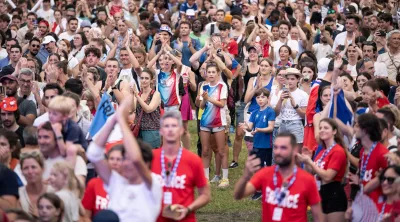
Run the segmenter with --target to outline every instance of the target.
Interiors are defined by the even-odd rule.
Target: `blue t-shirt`
[[[257,110],[252,113],[250,117],[249,122],[253,123],[253,131],[257,128],[267,128],[268,126],[268,122],[271,121],[275,121],[275,112],[271,107],[267,107],[267,108],[261,111],[262,110]],[[253,139],[254,143],[253,147],[256,148],[272,148],[272,144],[273,134],[272,132],[268,133],[259,132],[255,134]]]
[[[190,57],[193,55],[188,46],[189,44],[189,42],[185,41],[181,42],[183,43],[183,48],[181,49],[180,48],[176,40],[174,40],[173,43],[174,49],[182,50],[182,64],[186,66],[191,67],[191,65],[189,61]],[[199,41],[195,39],[191,39],[194,50],[195,48],[198,52],[201,48],[200,44],[201,45]]]
[[[182,4],[180,8],[180,12],[183,13],[187,14],[188,9],[189,10],[193,10],[195,14],[196,13],[197,13],[198,8],[196,3],[195,3],[191,6],[189,6],[187,2],[186,2]]]

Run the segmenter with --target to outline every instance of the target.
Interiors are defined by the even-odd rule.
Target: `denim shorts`
[[[161,144],[161,140],[159,131],[157,130],[141,130],[139,134],[139,138],[143,140],[145,142],[151,145],[153,149],[154,148],[159,148]]]
[[[237,102],[238,106],[236,106],[236,127],[240,126],[239,125],[239,123],[243,123],[244,121],[244,110],[246,106],[246,103],[242,102]]]
[[[208,127],[200,127],[200,130],[203,131],[214,133],[220,132],[221,131],[225,131],[225,126],[220,126],[222,127],[216,127],[212,128]]]
[[[303,124],[301,120],[282,120],[279,128],[279,132],[289,132],[295,135],[298,144],[299,143],[303,143],[304,137],[304,128]]]
[[[171,111],[180,111],[179,108],[180,106],[179,105],[175,105],[175,106],[164,107],[164,111],[166,112]]]

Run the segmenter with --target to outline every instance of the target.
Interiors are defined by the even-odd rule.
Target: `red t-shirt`
[[[381,169],[385,169],[388,165],[387,161],[384,156],[385,154],[389,152],[387,148],[383,145],[380,143],[378,143],[375,148],[372,152],[368,161],[364,175],[362,179],[362,185],[364,186],[375,177],[377,172]],[[379,188],[378,188],[371,192],[366,194],[367,195],[377,204],[380,196],[382,195],[382,191],[380,186]],[[362,167],[363,167],[361,163],[361,155],[364,155],[363,161],[364,160],[363,164],[365,164],[368,155],[364,154],[364,148],[362,148],[360,152],[359,168],[361,172]]]
[[[82,199],[82,204],[85,209],[88,210],[92,211],[92,218],[98,212],[100,211],[108,208],[108,195],[106,191],[104,189],[104,185],[103,181],[99,178],[94,178],[89,181]]]
[[[337,172],[336,176],[332,180],[335,181],[341,182],[345,174],[347,164],[346,155],[346,154],[343,147],[342,147],[338,144],[336,144],[332,149],[324,158],[318,166],[318,162],[321,158],[326,149],[325,149],[320,152],[319,153],[315,159],[315,162],[317,166],[325,170],[329,169],[333,169]]]
[[[230,39],[230,41],[226,46],[226,48],[230,54],[235,55],[239,54],[238,53],[238,46],[237,42],[233,39]]]
[[[195,199],[195,188],[201,188],[207,185],[208,183],[204,173],[204,169],[201,158],[195,154],[191,152],[186,149],[183,149],[181,158],[180,162],[178,166],[176,175],[171,183],[171,187],[165,187],[165,181],[162,180],[161,171],[161,154],[162,148],[153,150],[152,172],[156,174],[161,182],[163,187],[163,191],[166,192],[167,191],[172,193],[172,204],[178,204],[182,205],[186,207],[190,205]],[[195,215],[196,214],[192,213],[181,221],[190,222],[196,221]],[[162,218],[161,213],[157,220],[158,222],[173,221],[163,217]],[[161,211],[164,207],[164,201],[163,199]],[[165,164],[167,165],[168,161],[165,157]],[[172,169],[174,165],[176,160],[176,159],[172,163]]]
[[[383,217],[381,218],[385,218],[385,215],[390,215],[392,212],[393,208],[393,204],[387,204],[385,205],[385,209],[383,209],[383,207],[385,203],[386,202],[382,202],[382,203],[377,204],[377,209],[379,217],[380,216],[382,212],[382,210],[384,210],[383,213]]]
[[[92,217],[98,212],[104,209],[107,209],[109,200],[107,192],[104,189],[104,184],[101,178],[93,178],[88,183],[82,200],[82,204],[85,209],[91,211],[92,213]]]
[[[295,182],[288,189],[289,193],[287,194],[280,207],[283,209],[282,216],[280,221],[303,222],[307,222],[307,207],[317,204],[321,201],[315,180],[313,176],[300,168],[297,168],[297,173]],[[262,190],[262,221],[267,222],[272,221],[274,210],[278,205],[275,195],[275,188],[273,181],[273,176],[276,165],[271,167],[267,167],[260,170],[254,175],[250,181],[257,190]],[[277,187],[282,187],[282,178],[279,172],[277,172]],[[290,181],[291,177],[286,181]]]

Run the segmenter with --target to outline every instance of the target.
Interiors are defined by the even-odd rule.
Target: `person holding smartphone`
[[[200,136],[202,147],[202,160],[204,167],[205,175],[208,181],[209,179],[209,169],[210,161],[209,154],[211,133],[215,137],[218,154],[222,160],[222,179],[217,187],[224,188],[229,187],[228,170],[228,151],[225,145],[226,139],[225,135],[226,117],[226,112],[225,107],[228,94],[227,85],[220,78],[221,73],[217,64],[210,62],[206,66],[208,84],[204,85],[200,90],[200,108],[204,110],[200,123]]]
[[[285,76],[286,80],[286,87],[283,87],[280,93],[280,98],[277,103],[275,107],[275,113],[281,115],[281,122],[279,132],[289,132],[295,135],[298,145],[298,150],[300,153],[303,142],[304,136],[304,128],[302,120],[305,116],[305,113],[308,101],[308,94],[302,90],[297,87],[299,81],[302,75],[298,69],[292,68],[288,68]]]

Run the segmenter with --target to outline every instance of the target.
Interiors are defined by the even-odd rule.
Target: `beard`
[[[279,156],[275,156],[275,162],[279,167],[284,168],[289,166],[292,163],[291,154],[290,157],[284,158],[286,157]],[[278,160],[277,157],[280,157],[281,160]]]

